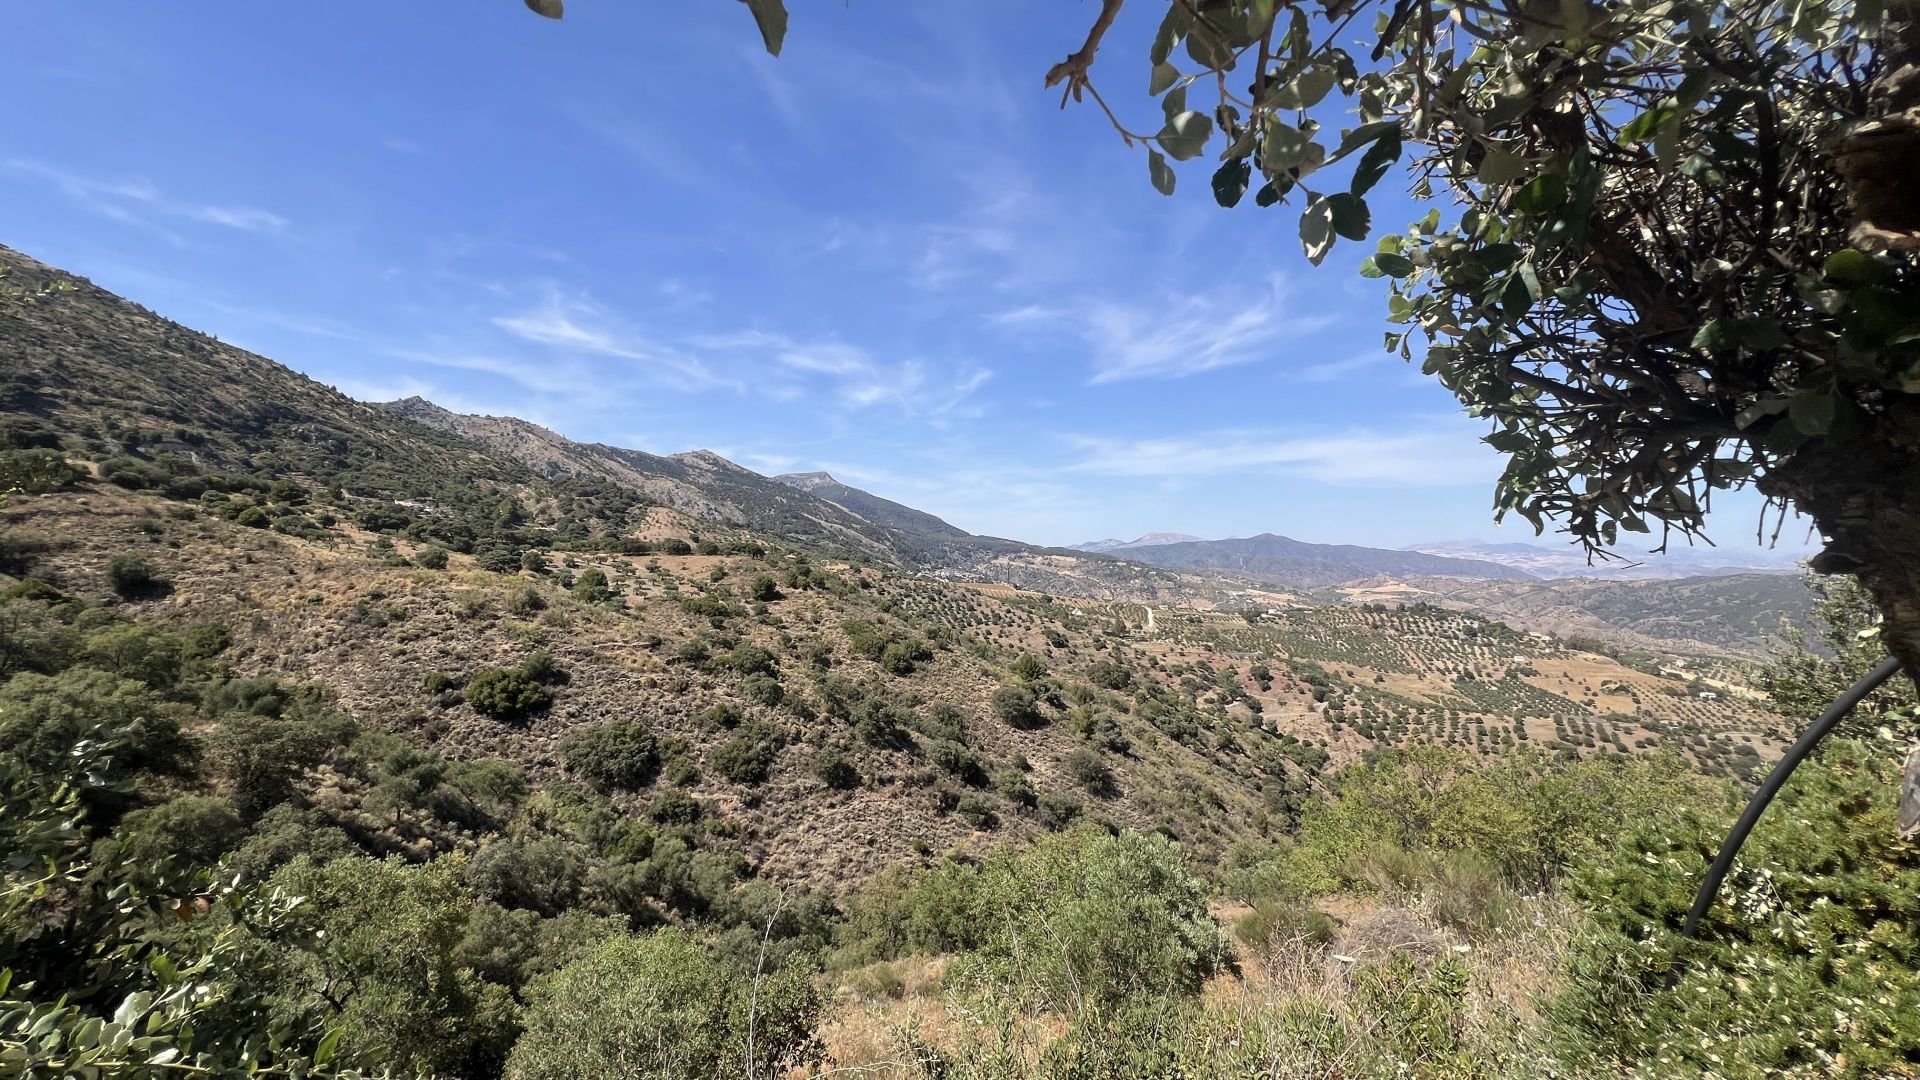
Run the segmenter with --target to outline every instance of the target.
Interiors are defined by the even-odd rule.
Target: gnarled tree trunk
[[[1881,634],[1888,651],[1902,661],[1906,675],[1920,686],[1920,404],[1901,402],[1876,419],[1869,431],[1821,440],[1816,453],[1799,453],[1776,465],[1760,484],[1765,493],[1784,498],[1813,518],[1827,542],[1812,564],[1819,573],[1854,573],[1872,596],[1884,619]],[[1920,805],[1903,798],[1901,828],[1908,835],[1920,830]],[[1907,788],[1920,784],[1920,750],[1908,757]]]
[[[1797,455],[1778,465],[1760,486],[1770,494],[1784,497],[1813,518],[1828,541],[1813,567],[1823,573],[1855,573],[1883,613],[1882,634],[1888,651],[1902,661],[1907,676],[1920,686],[1920,407],[1900,400],[1875,419],[1872,432],[1824,441],[1814,456]],[[1878,42],[1880,66],[1869,92],[1870,116],[1848,128],[1835,145],[1835,164],[1848,192],[1855,218],[1848,240],[1866,253],[1920,257],[1920,116],[1920,0],[1888,0],[1885,26]],[[1920,829],[1920,743],[1908,755],[1899,815],[1902,832],[1910,837]]]
[[[1856,246],[1871,253],[1920,254],[1920,174],[1920,0],[1889,0],[1880,51],[1881,66],[1869,94],[1870,117],[1850,127],[1836,146],[1835,163],[1848,189],[1857,221],[1849,237]]]

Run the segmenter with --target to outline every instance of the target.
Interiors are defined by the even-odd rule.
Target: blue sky
[[[368,401],[418,394],[457,410],[523,416],[573,437],[663,452],[709,447],[763,473],[819,469],[978,531],[1055,544],[1162,529],[1219,537],[1274,530],[1308,540],[1393,545],[1446,537],[1526,540],[1524,523],[1494,529],[1487,509],[1499,461],[1445,391],[1381,351],[1383,289],[1355,275],[1352,244],[1315,269],[1301,256],[1290,211],[1215,208],[1205,158],[1180,167],[1181,192],[1166,200],[1148,186],[1143,153],[1124,146],[1091,105],[1061,111],[1040,77],[1085,34],[1091,0],[797,3],[783,58],[766,57],[742,4],[572,0],[564,23],[536,19],[515,0],[308,3],[97,1],[17,6],[0,36],[11,104],[0,116],[0,240]],[[1140,127],[1158,126],[1158,107],[1145,96],[1147,12],[1132,11],[1111,36],[1094,74],[1111,102]],[[1758,500],[1728,501],[1714,537],[1728,547],[1751,545]],[[1375,202],[1375,222],[1392,228],[1419,215],[1392,194]]]

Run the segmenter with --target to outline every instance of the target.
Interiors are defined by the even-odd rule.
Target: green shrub
[[[1037,657],[1030,653],[1021,653],[1016,659],[1010,669],[1012,674],[1023,681],[1030,682],[1045,675],[1047,671],[1046,665]]]
[[[1046,721],[1033,692],[1025,686],[1009,684],[996,689],[991,699],[991,707],[996,717],[1009,726],[1018,729],[1030,729],[1042,726]]]
[[[520,669],[494,669],[481,672],[470,679],[463,693],[464,700],[478,712],[492,719],[510,723],[523,722],[551,707],[553,700],[551,692],[535,679]]]
[[[810,761],[810,767],[816,777],[832,789],[846,790],[858,787],[861,781],[859,773],[846,753],[836,747],[824,747],[814,753]]]
[[[930,763],[970,785],[983,786],[988,778],[984,764],[978,755],[959,743],[943,739],[935,741],[925,750]]]
[[[1208,890],[1187,868],[1179,849],[1165,838],[1126,831],[1116,835],[1087,829],[1042,839],[1023,852],[999,854],[983,866],[975,914],[983,940],[959,962],[951,977],[958,986],[988,990],[1042,1007],[1069,1011],[1197,992],[1205,979],[1227,966],[1229,955],[1219,927],[1207,910]]]
[[[413,561],[417,566],[432,570],[444,570],[448,564],[451,555],[447,548],[438,544],[428,544],[417,549],[413,555]]]
[[[1894,793],[1901,781],[1899,747],[1837,740],[1798,770],[1754,830],[1695,942],[1683,942],[1676,933],[1710,856],[1729,827],[1731,806],[1705,813],[1682,806],[1642,815],[1612,858],[1572,877],[1571,892],[1594,911],[1588,929],[1579,937],[1551,1015],[1560,1048],[1574,1074],[1877,1077],[1903,1074],[1920,1055],[1920,936],[1920,847],[1899,839]]]
[[[1063,767],[1067,774],[1091,794],[1104,798],[1112,797],[1118,793],[1118,787],[1111,771],[1099,754],[1090,748],[1080,747],[1070,752],[1063,760]]]
[[[613,597],[606,574],[598,568],[589,568],[581,573],[576,579],[571,591],[574,597],[584,603],[604,603]]]
[[[641,937],[618,937],[533,986],[524,1031],[508,1062],[506,1075],[513,1080],[570,1080],[590,1076],[652,1078],[663,1080],[728,1080],[749,1075],[776,1076],[811,1063],[820,1056],[815,1032],[824,1004],[807,968],[794,960],[761,973],[724,963],[688,932],[670,927]]]
[[[648,725],[638,720],[607,721],[569,733],[562,745],[562,752],[569,769],[588,780],[602,791],[635,790],[651,784],[657,775],[660,763],[657,741]]]
[[[765,603],[780,600],[782,596],[775,581],[770,575],[760,574],[752,578],[747,587],[747,596],[752,600]]]
[[[587,874],[589,852],[581,844],[549,835],[535,839],[500,838],[488,844],[474,854],[466,869],[466,881],[480,898],[508,907],[534,910],[550,916],[578,905]]]
[[[74,666],[51,676],[30,672],[18,674],[0,685],[0,746],[54,775],[62,776],[76,745],[102,726],[119,733],[101,780],[124,780],[140,770],[179,771],[190,749],[171,710],[146,685],[91,668]],[[125,797],[107,788],[89,789],[92,797],[119,805]]]
[[[1037,805],[1037,793],[1027,775],[1019,768],[1007,766],[995,770],[992,777],[993,786],[1001,796],[1017,806],[1030,809]]]
[[[76,471],[67,461],[64,455],[53,449],[8,449],[0,452],[0,500],[11,494],[35,495],[57,490],[72,482],[77,475]]]
[[[103,479],[118,486],[133,490],[153,489],[164,486],[168,479],[168,473],[157,465],[123,454],[106,459],[100,463],[100,474]]]
[[[727,667],[741,675],[773,675],[777,673],[777,662],[773,654],[760,646],[749,643],[738,646],[731,651],[726,660]]]
[[[767,778],[776,755],[776,746],[765,738],[743,737],[724,742],[713,750],[711,758],[714,770],[736,783],[747,785],[756,785],[764,782]]]
[[[140,622],[122,622],[105,627],[87,636],[84,646],[85,658],[99,668],[164,689],[173,685],[179,679],[184,650],[180,636],[152,624]]]
[[[547,608],[547,603],[537,587],[530,585],[518,585],[508,590],[506,605],[509,612],[524,618],[535,614]]]
[[[1094,685],[1105,689],[1119,691],[1127,688],[1133,684],[1133,672],[1124,665],[1108,660],[1099,660],[1088,667],[1088,678]]]
[[[233,712],[223,716],[207,740],[207,757],[215,772],[225,780],[232,798],[241,813],[251,818],[292,797],[298,779],[352,739],[355,728],[348,716],[331,710],[303,708],[283,716],[277,707],[272,714]]]
[[[182,795],[162,804],[127,814],[112,838],[124,856],[137,864],[151,865],[171,859],[183,867],[210,867],[245,836],[245,827],[232,802],[218,796]]]
[[[264,943],[270,960],[247,972],[246,994],[282,1014],[320,1006],[331,1023],[344,1029],[338,1044],[349,1054],[385,1051],[384,1065],[406,1074],[470,1076],[491,1072],[508,1051],[515,1031],[514,1008],[505,989],[484,983],[460,963],[466,927],[475,906],[456,859],[443,859],[423,866],[351,856],[316,865],[302,858],[279,870],[271,881],[287,895],[324,899],[298,908],[298,926]],[[313,992],[320,985],[331,989],[326,999]]]
[[[112,556],[107,564],[106,577],[109,585],[115,593],[123,597],[134,597],[153,591],[161,580],[149,563],[137,556],[129,554]]]
[[[664,824],[690,825],[699,820],[705,810],[699,800],[681,790],[670,790],[657,797],[649,808],[649,815],[654,821]]]
[[[769,675],[752,675],[743,680],[741,684],[741,692],[750,702],[767,707],[777,706],[785,700],[786,695],[785,686],[776,678]]]
[[[1042,791],[1037,798],[1038,816],[1041,824],[1050,829],[1063,829],[1079,818],[1084,810],[1079,801],[1064,793],[1055,791]]]

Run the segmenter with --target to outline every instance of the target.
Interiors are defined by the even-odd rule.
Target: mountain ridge
[[[1497,580],[1525,580],[1534,577],[1525,571],[1486,560],[1476,560],[1353,545],[1314,544],[1269,532],[1250,537],[1193,541],[1119,548],[1105,552],[1112,557],[1184,571],[1228,573],[1261,582],[1311,590],[1375,576],[1467,577]]]

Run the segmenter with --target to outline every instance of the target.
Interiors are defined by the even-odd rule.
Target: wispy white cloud
[[[1274,277],[1264,290],[1238,293],[1170,291],[1151,298],[1025,305],[987,316],[990,325],[1023,332],[1064,330],[1081,338],[1088,350],[1091,386],[1132,380],[1179,378],[1273,358],[1283,351],[1285,342],[1328,326],[1330,317],[1291,310],[1284,280]]]
[[[612,371],[581,371],[582,376],[599,379],[598,388],[590,392],[603,394],[612,387],[660,383],[687,390],[739,385],[736,381],[718,374],[699,358],[621,325],[599,305],[582,296],[565,297],[557,290],[550,290],[544,302],[535,308],[492,318],[492,325],[515,338],[543,347],[563,356],[604,358],[629,362]],[[518,376],[505,370],[495,372],[524,382],[548,378],[542,371],[523,364],[513,364]]]
[[[29,159],[8,159],[0,162],[0,167],[40,177],[94,213],[128,223],[151,224],[150,217],[185,219],[255,233],[280,232],[290,223],[280,215],[254,207],[191,202],[168,197],[147,179],[107,180],[86,176]]]
[[[1080,456],[1066,468],[1069,472],[1131,477],[1180,478],[1242,473],[1293,476],[1325,483],[1420,487],[1485,484],[1500,471],[1496,454],[1478,441],[1478,431],[1462,419],[1428,420],[1386,431],[1363,428],[1312,434],[1290,434],[1271,430],[1234,429],[1158,438],[1135,439],[1106,436],[1067,436],[1068,443]]]
[[[1351,374],[1384,365],[1391,358],[1383,351],[1358,353],[1342,359],[1307,365],[1296,372],[1297,377],[1304,381],[1321,383],[1338,381]]]
[[[991,370],[967,364],[948,370],[914,360],[888,362],[877,359],[867,349],[839,340],[804,341],[768,331],[748,330],[693,338],[694,346],[727,354],[759,368],[758,388],[777,397],[798,397],[805,389],[798,380],[819,385],[841,408],[856,411],[885,405],[930,423],[940,424],[954,418],[979,416],[980,408],[974,395],[992,379]]]

